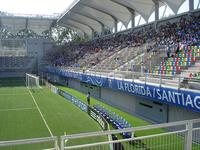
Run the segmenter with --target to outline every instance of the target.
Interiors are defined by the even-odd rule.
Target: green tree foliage
[[[23,29],[21,30],[17,33],[17,37],[24,38],[34,38],[38,36],[34,31],[27,29]]]
[[[9,30],[4,28],[0,28],[0,38],[13,38],[14,36]]]
[[[89,38],[87,37],[80,37],[82,36],[75,31],[69,28],[59,26],[55,26],[57,27],[52,28],[52,37],[56,43],[60,45],[61,44],[67,43],[70,42],[74,42],[79,43],[84,41],[88,41]]]

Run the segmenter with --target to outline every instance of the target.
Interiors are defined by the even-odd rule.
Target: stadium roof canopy
[[[164,5],[168,5],[175,14],[177,14],[178,10],[185,0],[76,0],[66,11],[58,20],[57,23],[62,26],[65,26],[78,29],[87,34],[91,36],[92,36],[93,31],[95,31],[100,34],[104,29],[106,27],[110,29],[116,28],[117,22],[121,22],[127,27],[130,21],[133,20],[133,15],[134,17],[139,14],[144,18],[144,19],[147,23],[150,16],[154,11],[156,16],[158,16],[159,11],[159,7],[163,6]]]
[[[0,28],[4,28],[9,30],[10,31],[14,34],[15,34],[19,31],[23,29],[28,29],[33,31],[39,35],[41,35],[43,31],[49,30],[52,25],[56,22],[57,18],[53,17],[45,17],[34,15],[36,16],[20,16],[12,14],[0,14]]]

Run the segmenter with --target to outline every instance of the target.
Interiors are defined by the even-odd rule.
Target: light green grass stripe
[[[11,111],[18,111],[31,110],[36,109],[36,107],[32,107],[28,108],[20,108],[6,109],[0,109],[0,112]]]
[[[38,111],[39,111],[40,115],[41,116],[43,121],[44,121],[45,125],[47,128],[52,138],[54,136],[50,128],[49,127],[49,126],[44,117],[35,99],[31,91],[28,89],[29,92],[36,106]]]

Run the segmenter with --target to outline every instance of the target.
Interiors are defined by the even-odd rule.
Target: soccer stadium
[[[55,1],[19,0],[2,0],[0,4],[0,150],[200,150],[200,10],[200,0],[59,0]]]

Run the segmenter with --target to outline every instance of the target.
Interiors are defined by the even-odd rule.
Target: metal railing
[[[162,149],[163,150],[185,150],[200,149],[200,119],[194,119],[196,120],[191,120],[168,123],[138,127],[125,129],[100,132],[85,133],[70,135],[66,135],[61,137],[61,150],[81,149],[104,150],[122,150],[124,149],[129,150],[135,149],[133,150],[143,149],[148,150],[153,149],[158,150]],[[113,138],[115,134],[120,138],[110,141],[104,141],[91,143],[91,142],[86,143],[82,144],[74,144],[76,145],[71,144],[73,140],[88,138],[96,138],[104,136],[107,136],[111,134]],[[121,138],[119,134],[125,132],[131,132],[137,135],[131,138],[125,139]],[[151,134],[147,134],[150,130],[155,132],[151,132]],[[144,136],[137,136],[142,134]]]
[[[196,90],[200,90],[200,76],[199,78],[195,77],[197,78],[187,76],[179,75],[170,75],[162,74],[146,73],[142,72],[144,71],[138,72],[127,71],[107,70],[101,70],[91,69],[69,68],[61,67],[62,70],[65,70],[71,72],[89,75],[105,77],[106,78],[111,78],[124,80],[128,80],[137,83],[137,82],[140,83],[151,85],[155,85],[160,87],[165,86],[169,86],[174,87],[179,89],[182,88],[187,88]]]
[[[124,129],[103,131],[84,133],[68,135],[64,135],[60,137],[60,147],[58,147],[58,138],[54,136],[54,137],[37,138],[33,139],[28,139],[9,141],[0,141],[0,149],[4,149],[8,148],[13,149],[29,149],[27,150],[36,149],[66,150],[72,149],[75,150],[79,149],[84,150],[84,149],[97,150],[148,150],[200,150],[200,119],[194,119],[192,120],[181,121],[175,122],[167,123],[151,125],[144,126]],[[132,132],[133,137],[127,139],[122,138],[121,134],[126,132]],[[106,137],[112,137],[109,139]]]
[[[46,137],[42,138],[26,139],[19,140],[5,141],[0,141],[0,150],[6,148],[16,149],[14,148],[22,149],[46,149],[57,150],[59,149],[58,145],[58,141],[56,136],[52,137]]]

